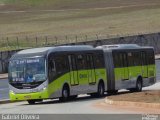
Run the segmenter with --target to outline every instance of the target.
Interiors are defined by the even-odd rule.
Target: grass
[[[128,35],[126,34],[134,35],[140,33],[160,32],[160,1],[156,0],[151,1],[149,0],[141,0],[143,1],[135,0],[99,0],[101,1],[93,0],[46,0],[28,0],[5,0],[4,4],[3,11],[8,10],[25,10],[26,12],[22,12],[0,13],[0,36],[4,38],[3,42],[1,42],[0,46],[7,45],[6,41],[6,37],[9,37],[9,40],[11,48],[16,48],[16,36],[20,37],[19,39],[19,43],[21,47],[29,47],[25,39],[25,36],[30,36],[29,40],[34,42],[36,45],[35,38],[38,35],[38,45],[42,45],[46,42],[45,40],[44,36],[50,36],[50,38],[47,42],[50,43],[55,43],[55,36],[57,36],[59,43],[75,42],[75,36],[78,35],[78,41],[85,40],[85,35],[87,35],[88,40],[96,39],[96,34],[98,34],[100,38],[106,38],[110,35]],[[59,9],[55,11],[43,11],[47,9],[54,10]],[[64,36],[68,36],[66,41]],[[7,6],[12,5],[12,8]],[[100,8],[102,9],[95,9]]]

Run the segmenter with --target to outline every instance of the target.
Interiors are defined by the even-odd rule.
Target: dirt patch
[[[120,94],[114,95],[116,96],[112,96],[106,97],[109,99],[115,101],[125,101],[138,102],[153,103],[160,103],[160,90],[156,90],[158,91],[146,91],[134,93]]]
[[[123,113],[128,114],[160,114],[160,109],[158,108],[147,108],[146,110],[146,107],[141,107],[133,106],[135,107],[131,106],[125,106],[115,105],[107,104],[103,102],[99,102],[95,104],[92,106],[98,109],[104,110],[108,113],[113,114],[125,114]]]

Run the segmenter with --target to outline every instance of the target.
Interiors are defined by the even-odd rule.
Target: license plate
[[[24,96],[25,99],[31,99],[31,95],[26,95],[28,96]]]

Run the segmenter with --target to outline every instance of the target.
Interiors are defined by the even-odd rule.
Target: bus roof
[[[148,48],[152,48],[153,50],[153,47],[151,47],[143,46],[143,47],[136,44],[115,44],[111,45],[104,45],[96,47],[97,48],[106,49],[110,50],[119,49],[137,49]]]
[[[51,52],[58,51],[80,51],[91,50],[95,49],[91,46],[89,45],[71,45],[69,46],[63,46],[51,47],[47,47],[35,48],[22,50],[18,52],[11,57],[11,59],[16,59],[17,57],[21,57],[21,58],[25,57],[34,56],[43,56]]]

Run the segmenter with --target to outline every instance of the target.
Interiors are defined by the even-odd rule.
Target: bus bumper
[[[49,97],[47,90],[43,90],[45,91],[30,93],[15,93],[12,91],[9,92],[10,100],[13,101],[25,100],[38,99],[45,99]]]

